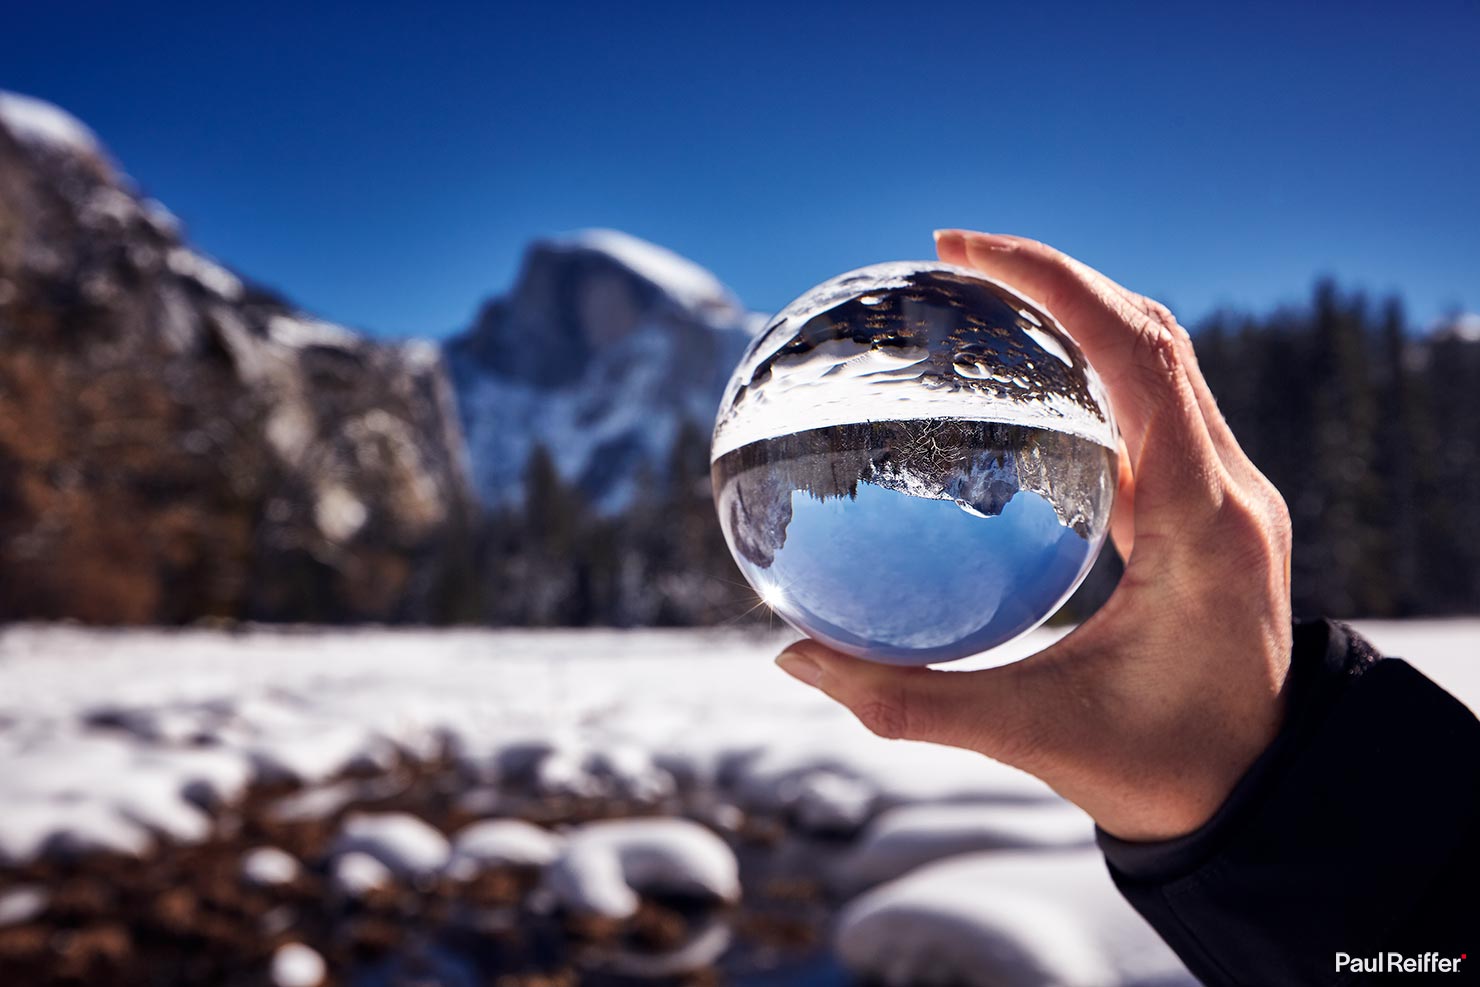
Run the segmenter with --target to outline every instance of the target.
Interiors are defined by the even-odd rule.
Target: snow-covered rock
[[[266,779],[315,783],[324,781],[353,767],[386,767],[394,754],[389,745],[363,726],[320,722],[305,725],[300,729],[289,732],[276,732],[261,737],[250,743],[249,752],[260,776]]]
[[[892,987],[945,983],[965,987],[1038,987],[1047,983],[1067,987],[1196,987],[1196,981],[1115,889],[1097,850],[1063,852],[981,853],[947,858],[872,891],[848,904],[839,918],[835,942],[840,961],[858,976]]]
[[[1093,822],[1086,814],[1069,804],[1051,802],[1039,804],[921,804],[896,807],[877,816],[864,831],[855,845],[835,868],[838,886],[856,891],[903,875],[933,861],[974,851],[1075,848],[1093,844]]]
[[[300,943],[287,943],[276,950],[271,961],[270,974],[273,987],[320,987],[327,974],[327,966],[321,955],[311,948]]]
[[[18,885],[0,892],[0,929],[27,922],[41,914],[49,904],[50,896],[45,888],[34,885]]]
[[[297,860],[285,851],[275,847],[257,847],[247,852],[243,857],[241,867],[242,876],[248,883],[259,886],[270,887],[290,884],[300,876],[301,868]]]
[[[365,852],[351,851],[334,857],[330,870],[330,884],[337,892],[347,898],[359,899],[372,892],[391,887],[395,882],[395,875],[378,859]]]
[[[816,771],[807,774],[798,780],[792,805],[797,823],[805,830],[818,833],[852,833],[867,821],[879,795],[872,785],[851,776],[831,771]]]
[[[546,885],[560,903],[572,910],[621,919],[635,914],[641,892],[660,892],[695,895],[733,903],[740,897],[738,862],[728,845],[712,832],[692,821],[670,818],[603,821],[581,826],[568,836],[564,850],[546,873]]]
[[[669,772],[655,763],[652,753],[634,744],[617,742],[595,751],[587,757],[585,767],[595,777],[602,781],[609,794],[646,802],[656,801],[671,795],[675,790],[675,780]]]
[[[509,866],[528,867],[545,867],[557,858],[563,841],[559,836],[525,821],[514,819],[490,819],[473,823],[460,830],[453,839],[451,855],[446,867],[448,875],[457,879],[466,880],[491,867]]]
[[[397,875],[413,878],[436,875],[446,866],[451,850],[446,838],[421,819],[408,813],[394,812],[377,814],[353,813],[346,818],[331,848],[331,856],[359,852],[374,858]]]
[[[601,510],[617,512],[630,503],[643,468],[661,476],[671,448],[686,421],[707,438],[724,383],[759,323],[711,273],[665,249],[614,230],[591,230],[533,244],[511,293],[487,304],[468,331],[448,343],[446,351],[455,382],[475,485],[488,504],[502,504],[518,497],[525,466],[537,443],[549,452],[562,479],[579,485]]]

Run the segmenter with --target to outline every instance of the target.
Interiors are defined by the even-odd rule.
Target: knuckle
[[[1133,353],[1133,365],[1140,378],[1141,388],[1148,405],[1152,406],[1176,399],[1180,388],[1180,356],[1175,338],[1168,330],[1149,322],[1136,334]]]
[[[1233,486],[1225,493],[1218,511],[1218,527],[1220,539],[1241,560],[1250,564],[1265,564],[1282,560],[1287,553],[1291,542],[1291,524],[1289,514],[1280,495],[1266,479],[1257,491],[1249,492]]]
[[[856,717],[869,731],[885,739],[903,739],[910,735],[910,723],[906,704],[901,696],[875,693],[857,703],[853,708]]]
[[[1154,321],[1159,323],[1165,328],[1174,333],[1180,333],[1186,336],[1186,331],[1181,326],[1169,308],[1160,302],[1150,298],[1142,296],[1145,303],[1147,314]]]
[[[1168,329],[1149,321],[1136,336],[1137,356],[1137,363],[1160,376],[1167,377],[1174,375],[1179,363],[1179,355],[1176,338]]]
[[[1286,555],[1291,550],[1293,542],[1293,526],[1291,516],[1284,498],[1273,484],[1265,478],[1264,483],[1266,488],[1265,495],[1270,526],[1276,544]]]

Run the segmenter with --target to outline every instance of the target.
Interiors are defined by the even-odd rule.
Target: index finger
[[[937,232],[937,248],[942,260],[972,267],[1007,283],[1041,302],[1066,328],[1104,380],[1133,464],[1140,464],[1150,446],[1175,456],[1179,462],[1157,471],[1158,485],[1182,478],[1201,489],[1221,465],[1173,332],[1115,291],[1093,269],[1047,245],[1028,239],[954,230]]]

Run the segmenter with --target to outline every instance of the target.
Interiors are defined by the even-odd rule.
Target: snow
[[[229,301],[239,301],[244,293],[244,287],[240,279],[218,263],[187,247],[174,247],[166,255],[166,264],[173,273],[196,283],[209,292]]]
[[[559,902],[571,910],[619,919],[629,917],[637,911],[639,892],[662,892],[693,895],[733,902],[740,898],[738,862],[728,845],[710,830],[690,820],[671,818],[599,821],[579,827],[569,834],[565,848],[546,874],[546,885]]]
[[[660,477],[684,421],[708,432],[728,371],[748,344],[756,321],[712,274],[664,249],[611,230],[575,233],[541,246],[544,274],[519,283],[504,301],[494,321],[473,329],[480,353],[490,347],[524,348],[530,335],[574,330],[588,344],[568,353],[568,375],[558,383],[532,375],[515,354],[501,370],[455,347],[448,354],[475,490],[492,507],[512,502],[522,489],[518,481],[537,442],[549,452],[562,479],[581,485],[601,513],[620,511],[630,503],[643,468]],[[607,297],[629,279],[581,262],[593,250],[657,289],[641,298]],[[578,314],[565,311],[542,286],[545,275],[556,275],[563,286],[559,297],[577,302]]]
[[[44,740],[15,737],[10,747],[0,742],[0,803],[8,807],[0,817],[0,861],[26,860],[46,850],[70,854],[102,849],[132,855],[143,854],[152,844],[152,833],[180,842],[198,842],[208,835],[210,821],[198,804],[211,792],[236,793],[236,786],[218,770],[222,765],[207,752],[141,750],[122,738],[105,734],[73,734]]]
[[[262,631],[245,635],[194,631],[117,632],[21,625],[0,633],[0,859],[23,862],[41,853],[100,848],[142,855],[159,835],[172,840],[202,839],[210,825],[202,806],[235,802],[253,781],[292,776],[311,785],[274,806],[282,818],[331,817],[359,792],[334,776],[353,766],[386,764],[401,750],[423,756],[440,742],[491,782],[518,770],[535,771],[547,786],[659,794],[672,785],[724,784],[723,799],[744,809],[805,809],[815,821],[830,811],[853,818],[918,803],[1058,804],[1057,795],[1029,776],[968,752],[876,738],[823,696],[789,682],[768,660],[790,636],[722,632]],[[1405,657],[1473,707],[1480,706],[1480,620],[1361,624],[1380,648]],[[1024,640],[1024,650],[1041,647],[1057,635],[1045,629]]]
[[[831,771],[816,771],[808,773],[798,780],[792,805],[797,822],[803,829],[813,832],[853,832],[869,818],[878,794],[872,785],[847,775]]]
[[[714,395],[705,388],[685,383],[681,351],[670,328],[648,322],[607,347],[584,367],[583,377],[558,391],[504,377],[480,376],[464,382],[459,390],[476,488],[493,505],[515,497],[522,488],[518,483],[536,443],[548,451],[561,478],[577,484],[601,457],[630,444],[634,459],[660,469],[684,419],[701,424],[712,420]],[[636,493],[636,469],[623,469],[616,482],[598,494],[596,508],[607,513],[623,509]]]
[[[272,960],[270,974],[274,987],[318,987],[325,979],[327,972],[325,961],[316,951],[301,943],[290,943],[277,948]]]
[[[242,857],[242,876],[250,884],[267,887],[289,884],[296,880],[301,872],[301,867],[295,858],[283,850],[273,847],[259,847],[251,850]]]
[[[340,894],[353,899],[359,899],[374,891],[391,887],[395,882],[395,875],[379,860],[365,852],[351,851],[334,858],[331,868],[331,884]]]
[[[416,816],[399,812],[378,814],[354,813],[346,818],[331,851],[335,855],[356,852],[365,854],[378,861],[395,874],[411,878],[432,876],[441,871],[449,859],[450,847],[445,837]]]
[[[560,855],[562,843],[561,838],[533,824],[518,819],[490,819],[473,823],[459,831],[453,839],[452,852],[445,871],[456,879],[467,881],[488,868],[512,866],[541,868],[550,864]]]
[[[44,888],[34,885],[17,885],[0,892],[0,929],[27,922],[44,912],[49,903],[50,897]]]
[[[1093,822],[1086,814],[1069,804],[1049,803],[1020,805],[984,803],[907,805],[889,810],[876,818],[837,867],[837,881],[842,887],[857,890],[891,880],[938,859],[974,851],[999,850],[1060,849],[1089,846],[1093,843]]]
[[[101,156],[101,145],[92,131],[75,118],[55,105],[26,95],[0,90],[0,123],[17,139],[31,146],[78,154]]]
[[[557,240],[557,244],[574,246],[603,253],[655,285],[687,308],[698,310],[713,308],[738,309],[739,305],[732,292],[709,271],[703,267],[667,249],[618,230],[597,228],[579,231]]]
[[[321,781],[352,767],[363,764],[383,765],[389,762],[390,750],[359,725],[313,724],[298,730],[260,738],[249,746],[249,751],[260,777],[307,782]]]
[[[113,807],[94,801],[70,801],[56,800],[24,802],[10,805],[0,817],[0,864],[20,864],[41,856],[67,856],[102,851],[133,857],[142,857],[153,847],[153,840],[145,828],[121,815]]]
[[[568,909],[616,918],[633,915],[642,894],[678,892],[732,902],[740,893],[735,855],[720,837],[757,813],[780,812],[799,830],[829,834],[824,842],[788,835],[787,853],[829,844],[828,893],[853,898],[838,924],[838,949],[850,967],[885,984],[963,978],[963,983],[1178,984],[1191,982],[1109,884],[1083,815],[1029,776],[965,751],[878,739],[824,696],[790,682],[769,660],[792,635],[705,631],[252,630],[245,633],[155,630],[117,631],[19,625],[0,632],[0,865],[99,850],[145,858],[159,843],[200,841],[226,825],[250,784],[288,778],[304,784],[267,809],[276,820],[323,820],[330,825],[351,804],[392,800],[405,780],[392,773],[349,779],[344,772],[446,753],[474,778],[460,803],[481,815],[516,813],[517,787],[651,800],[659,813],[681,793],[690,816],[596,822],[557,834],[506,817],[477,820],[449,839],[417,818],[400,812],[352,813],[342,821],[326,865],[331,887],[346,897],[513,863],[542,868],[545,893]],[[1480,706],[1480,620],[1359,624],[1383,651],[1405,657],[1473,708]],[[240,867],[246,880],[280,881],[303,866],[268,846],[245,853]],[[10,890],[0,900],[0,916],[22,915],[45,904]],[[1040,630],[1020,644],[1025,653],[1048,644],[1061,632]],[[723,925],[702,947],[722,948]]]
[[[869,892],[846,906],[838,922],[835,947],[842,962],[857,975],[890,985],[950,983],[970,987],[1034,987],[1048,983],[1070,987],[1118,987],[1122,985],[1196,985],[1171,952],[1116,891],[1096,849],[1065,852],[983,853],[950,857]]]
[[[278,822],[298,822],[318,820],[334,815],[346,806],[358,801],[373,801],[392,795],[402,786],[394,777],[361,781],[347,780],[308,787],[277,800],[269,809],[270,816]]]
[[[357,346],[361,339],[345,327],[325,321],[302,316],[279,315],[269,317],[267,328],[269,337],[278,344],[296,349],[312,346],[319,346],[340,349]]]

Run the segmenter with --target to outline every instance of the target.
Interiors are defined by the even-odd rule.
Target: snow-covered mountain
[[[659,477],[684,422],[697,426],[706,439],[727,377],[765,317],[749,312],[721,282],[701,267],[661,247],[613,230],[589,230],[531,245],[512,291],[484,306],[472,326],[445,347],[455,383],[475,487],[490,506],[513,502],[520,496],[526,466],[536,446],[545,447],[563,479],[579,486],[601,512],[618,512],[631,502],[644,471]]]

